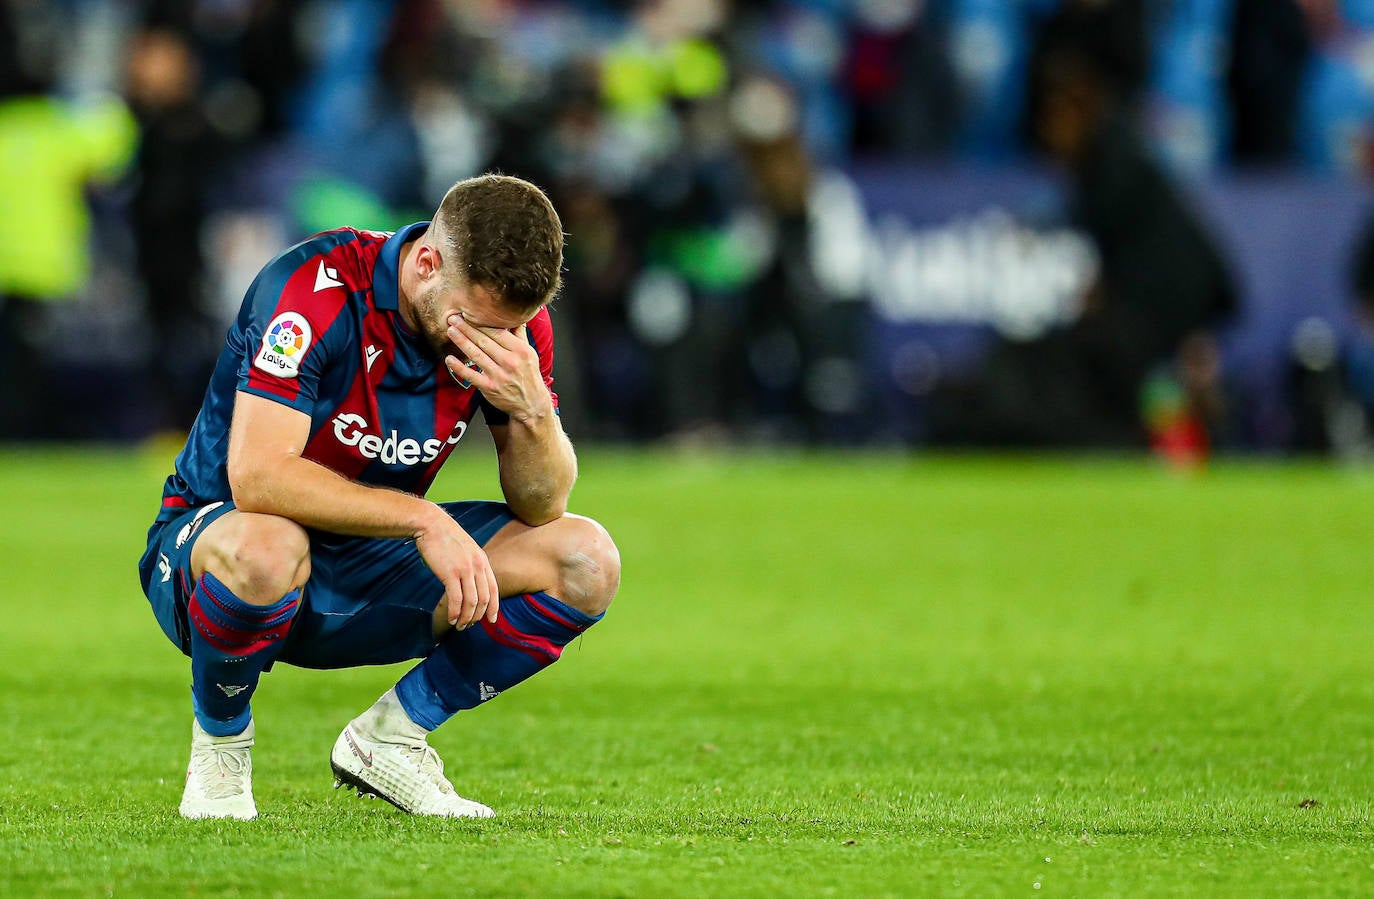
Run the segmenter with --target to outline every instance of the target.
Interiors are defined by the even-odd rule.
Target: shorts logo
[[[254,361],[256,367],[280,377],[294,378],[298,376],[300,363],[312,340],[312,332],[309,323],[301,314],[288,312],[275,317],[267,328],[262,342],[262,346]]]
[[[198,511],[190,522],[181,529],[176,539],[175,547],[179,549],[196,533],[207,514],[223,505],[222,501],[205,506]]]

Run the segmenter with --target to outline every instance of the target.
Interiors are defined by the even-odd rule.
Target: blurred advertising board
[[[1066,186],[1049,172],[1024,169],[861,166],[829,179],[818,192],[826,211],[817,216],[822,246],[833,248],[817,262],[840,294],[861,295],[870,303],[872,326],[868,348],[870,371],[880,389],[882,412],[899,439],[920,441],[922,400],[939,378],[974,365],[992,338],[1028,339],[1073,319],[1096,276],[1097,258],[1091,240],[1066,224]],[[1240,306],[1235,319],[1219,332],[1226,382],[1243,413],[1243,443],[1260,449],[1283,446],[1290,424],[1286,392],[1295,336],[1316,322],[1327,325],[1339,345],[1354,334],[1352,267],[1357,241],[1374,209],[1374,192],[1346,180],[1287,174],[1220,175],[1203,182],[1180,184],[1182,192],[1212,235],[1230,267]]]

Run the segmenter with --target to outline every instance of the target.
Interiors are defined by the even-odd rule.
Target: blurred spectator
[[[743,292],[747,305],[735,354],[748,365],[740,366],[736,389],[744,401],[739,426],[747,426],[766,438],[848,443],[864,436],[857,420],[863,401],[861,346],[866,316],[861,306],[844,302],[818,272],[818,217],[828,211],[817,206],[818,174],[794,125],[799,115],[788,110],[789,96],[765,80],[743,83],[732,105],[734,122],[750,176],[754,273]]]
[[[197,79],[203,74],[211,117],[218,120],[218,127],[240,138],[276,138],[287,132],[291,122],[292,96],[307,68],[300,37],[307,25],[302,14],[314,5],[289,3],[285,0],[141,0],[142,26],[152,32],[177,34],[197,55]],[[338,3],[324,3],[314,10],[320,13]]]
[[[1295,136],[1303,79],[1313,48],[1309,22],[1298,0],[1235,0],[1233,19],[1228,87],[1232,113],[1232,158],[1239,163],[1274,165],[1288,162],[1296,151]]]
[[[655,421],[651,362],[632,333],[627,310],[630,292],[639,268],[635,235],[630,233],[612,198],[589,181],[578,179],[557,180],[553,195],[568,234],[563,296],[567,301],[555,302],[551,311],[556,329],[566,337],[560,345],[559,375],[581,383],[582,392],[595,399],[563,413],[578,424],[578,432],[603,439],[641,439],[654,435]]]
[[[410,79],[427,74],[410,63],[393,23],[402,24],[410,14],[418,14],[422,4],[405,3],[398,6],[379,0],[350,0],[314,7],[310,19],[297,25],[317,30],[313,66],[302,84],[294,145],[299,154],[291,161],[299,171],[288,200],[294,216],[305,233],[336,227],[338,221],[353,220],[377,228],[393,228],[410,220],[398,210],[426,208],[430,202],[420,194],[423,178],[420,140],[410,106],[415,97]],[[427,61],[417,54],[414,63]]]
[[[203,283],[204,263],[202,247],[207,185],[215,178],[224,142],[209,122],[200,99],[199,65],[185,36],[168,28],[150,28],[136,35],[129,52],[127,95],[143,132],[136,165],[137,178],[130,216],[135,237],[138,274],[143,284],[152,333],[158,348],[177,347],[175,352],[157,351],[152,354],[152,377],[160,403],[159,426],[164,428],[188,430],[198,410],[219,341],[219,322],[210,307]]]
[[[0,245],[5,249],[0,255],[0,438],[67,437],[80,432],[69,419],[85,406],[79,399],[80,385],[69,384],[54,361],[53,318],[55,306],[75,300],[90,278],[89,216],[83,192],[92,181],[115,179],[130,161],[137,142],[137,125],[125,105],[112,96],[81,103],[65,102],[52,94],[58,39],[62,32],[55,10],[41,3],[0,3]]]
[[[932,435],[938,440],[962,443],[1107,446],[1145,444],[1146,432],[1140,416],[1141,391],[1152,368],[1171,361],[1185,338],[1221,322],[1234,306],[1232,287],[1218,251],[1148,153],[1133,127],[1131,111],[1142,73],[1139,63],[1143,23],[1134,4],[1071,4],[1045,23],[1032,60],[1030,122],[1035,141],[1072,176],[1071,220],[1093,240],[1100,257],[1100,279],[1084,299],[1084,309],[1075,323],[1034,341],[1000,343],[972,382],[951,387],[937,403]]]
[[[623,38],[608,49],[601,62],[603,92],[607,105],[614,113],[633,116],[651,116],[663,114],[666,106],[677,100],[692,101],[719,95],[724,86],[727,72],[721,53],[707,36],[723,26],[723,0],[649,0],[638,4],[633,14],[634,25]]]
[[[1298,139],[1301,160],[1309,169],[1351,176],[1370,174],[1374,157],[1374,83],[1369,64],[1374,43],[1374,7],[1366,3],[1335,0],[1302,0],[1301,6],[1314,42],[1314,52],[1302,79]]]
[[[944,154],[951,147],[958,124],[958,103],[955,80],[942,42],[923,3],[907,2],[860,4],[844,73],[853,109],[853,150],[861,156],[894,155],[913,158]]]
[[[1291,337],[1285,387],[1293,419],[1292,435],[1288,448],[1297,452],[1326,454],[1335,451],[1344,452],[1348,447],[1341,431],[1346,412],[1353,408],[1362,419],[1360,407],[1351,403],[1343,375],[1339,341],[1333,328],[1323,319],[1312,317],[1299,322]],[[1351,373],[1358,377],[1364,357],[1358,342],[1350,355]]]
[[[1323,358],[1311,349],[1312,337],[1307,338],[1308,350],[1302,354],[1295,353],[1293,400],[1299,422],[1295,442],[1296,448],[1310,450],[1339,449],[1350,455],[1369,456],[1374,450],[1374,220],[1370,220],[1357,243],[1352,268],[1352,286],[1355,299],[1354,326],[1344,347],[1338,347],[1334,330],[1327,326],[1331,351]]]

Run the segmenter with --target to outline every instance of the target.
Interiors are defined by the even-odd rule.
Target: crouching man
[[[343,727],[329,758],[338,784],[380,797],[413,814],[489,818],[492,809],[457,795],[426,737],[450,717],[497,695],[557,661],[564,646],[602,618],[619,585],[619,556],[601,525],[565,511],[577,468],[551,386],[553,335],[546,307],[559,289],[564,234],[555,210],[540,189],[518,178],[489,175],[457,183],[430,220],[388,234],[345,228],[317,235],[281,253],[258,274],[229,333],[197,419],[170,477],[139,568],[145,591],[163,631],[191,659],[193,720],[191,757],[180,812],[185,818],[254,818],[250,750],[255,738],[250,702],[262,672],[274,661],[325,669],[421,659],[371,707]],[[495,440],[503,502],[431,502],[425,493],[480,408]]]

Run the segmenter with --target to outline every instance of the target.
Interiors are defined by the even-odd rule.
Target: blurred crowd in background
[[[578,440],[1145,446],[1190,459],[1216,445],[1245,447],[1216,342],[1238,312],[1232,264],[1179,185],[1251,168],[1342,180],[1355,193],[1374,172],[1374,0],[548,0],[0,0],[0,439],[133,439],[190,426],[227,322],[261,264],[308,233],[344,225],[385,230],[425,218],[454,180],[494,169],[529,178],[550,191],[568,232],[566,289],[553,309],[565,422]],[[868,358],[882,323],[857,269],[842,172],[870,165],[1046,167],[1064,187],[1063,221],[1084,237],[1092,260],[1063,319],[1032,333],[997,333],[979,349],[978,364],[939,371],[898,399],[921,409],[919,429],[892,429]],[[1277,442],[1291,449],[1328,449],[1374,406],[1374,345],[1353,302],[1350,333],[1305,334]],[[1374,256],[1350,260],[1350,293],[1374,299]]]

